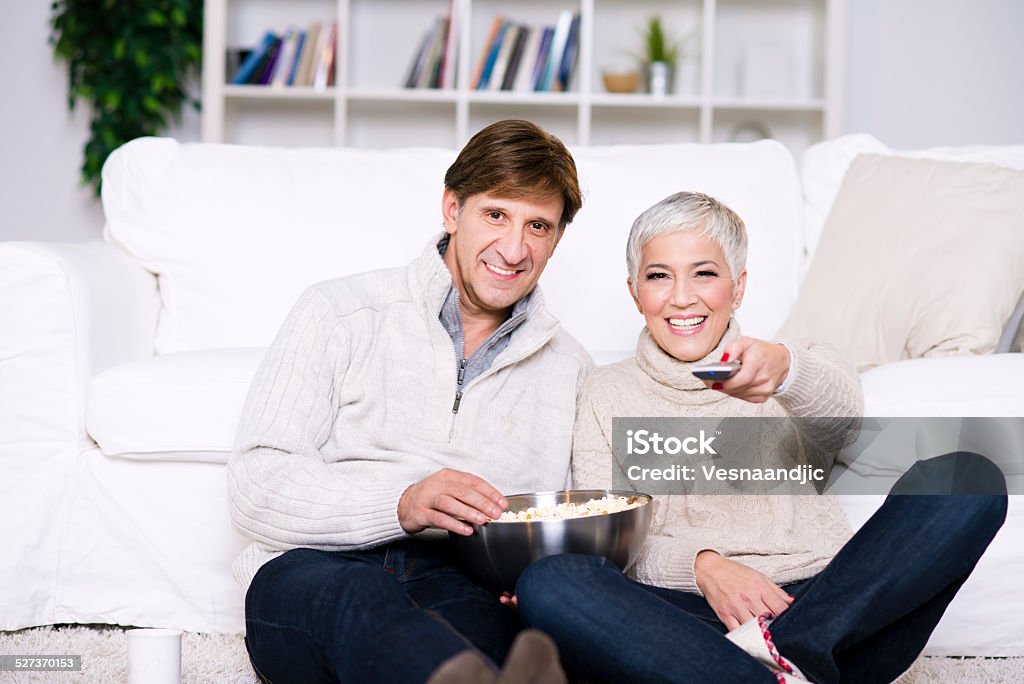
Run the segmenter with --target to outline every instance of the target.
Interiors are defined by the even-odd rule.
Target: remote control
[[[697,377],[706,380],[723,380],[731,377],[737,373],[741,367],[740,362],[733,361],[708,364],[692,368],[692,373]]]

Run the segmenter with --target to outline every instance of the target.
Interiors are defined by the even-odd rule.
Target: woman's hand
[[[702,551],[696,558],[694,567],[697,584],[715,613],[730,631],[752,618],[769,611],[777,616],[789,607],[793,600],[786,592],[757,570],[723,557],[713,551]]]
[[[740,361],[742,365],[739,371],[733,377],[720,381],[704,381],[709,387],[752,403],[764,403],[785,380],[790,368],[790,352],[784,345],[747,337],[741,337],[726,344],[722,360]]]

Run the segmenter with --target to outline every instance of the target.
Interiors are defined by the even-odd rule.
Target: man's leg
[[[246,596],[247,645],[255,670],[276,684],[287,682],[309,683],[343,681],[422,682],[447,659],[472,647],[464,638],[441,619],[417,606],[395,576],[381,565],[382,553],[332,553],[297,548],[267,563],[257,573]]]
[[[796,601],[770,625],[771,634],[778,649],[816,683],[851,682],[889,682],[903,672],[920,653],[952,598],[972,570],[1005,519],[1007,501],[1004,495],[934,495],[926,492],[998,491],[1003,475],[991,462],[975,454],[958,452],[915,464],[893,488],[893,493],[822,572],[796,594]],[[947,479],[951,473],[970,471],[974,481],[966,491]],[[910,495],[911,490],[926,494]]]
[[[516,591],[520,611],[528,624],[549,634],[557,643],[563,660],[573,672],[583,676],[589,682],[685,682],[689,684],[719,684],[723,682],[775,683],[776,679],[764,666],[722,636],[725,628],[713,626],[712,618],[692,615],[681,605],[703,600],[683,592],[648,587],[626,577],[606,559],[579,555],[561,555],[544,558],[529,566],[517,583]],[[673,595],[678,595],[679,605],[672,601]]]
[[[393,572],[407,594],[419,607],[438,616],[500,667],[504,663],[514,638],[523,628],[522,621],[516,611],[501,604],[496,595],[475,582],[460,569],[451,545],[444,541],[409,541],[390,545],[385,566],[389,571]]]

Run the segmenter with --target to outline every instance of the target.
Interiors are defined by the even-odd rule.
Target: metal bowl
[[[636,560],[650,527],[652,517],[651,496],[632,492],[609,490],[572,490],[507,496],[509,511],[521,511],[533,506],[555,505],[561,503],[582,503],[607,496],[638,497],[644,504],[625,511],[570,519],[505,522],[491,522],[480,525],[473,524],[474,534],[467,536],[450,534],[460,561],[482,584],[496,591],[513,593],[517,579],[529,564],[545,556],[568,553],[604,556],[624,571]]]

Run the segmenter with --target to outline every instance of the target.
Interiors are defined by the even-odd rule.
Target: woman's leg
[[[948,478],[958,472],[970,472],[974,482],[967,491],[991,492],[1006,489],[1002,474],[992,462],[976,454],[958,452],[915,464],[900,480],[882,506],[798,596],[795,602],[771,624],[772,637],[780,652],[817,683],[849,682],[889,682],[905,670],[918,656],[955,593],[964,582],[1005,519],[1007,498],[1003,495],[935,495],[932,491],[965,491]]]
[[[724,631],[703,599],[683,592],[648,587],[625,577],[618,568],[604,558],[576,555],[561,555],[544,558],[531,565],[519,579],[516,589],[520,611],[528,624],[549,634],[555,641],[566,665],[589,682],[684,682],[691,684],[734,682],[775,684],[776,679],[764,666],[723,637]],[[705,608],[703,616],[691,614],[685,607],[701,612],[701,602]]]

